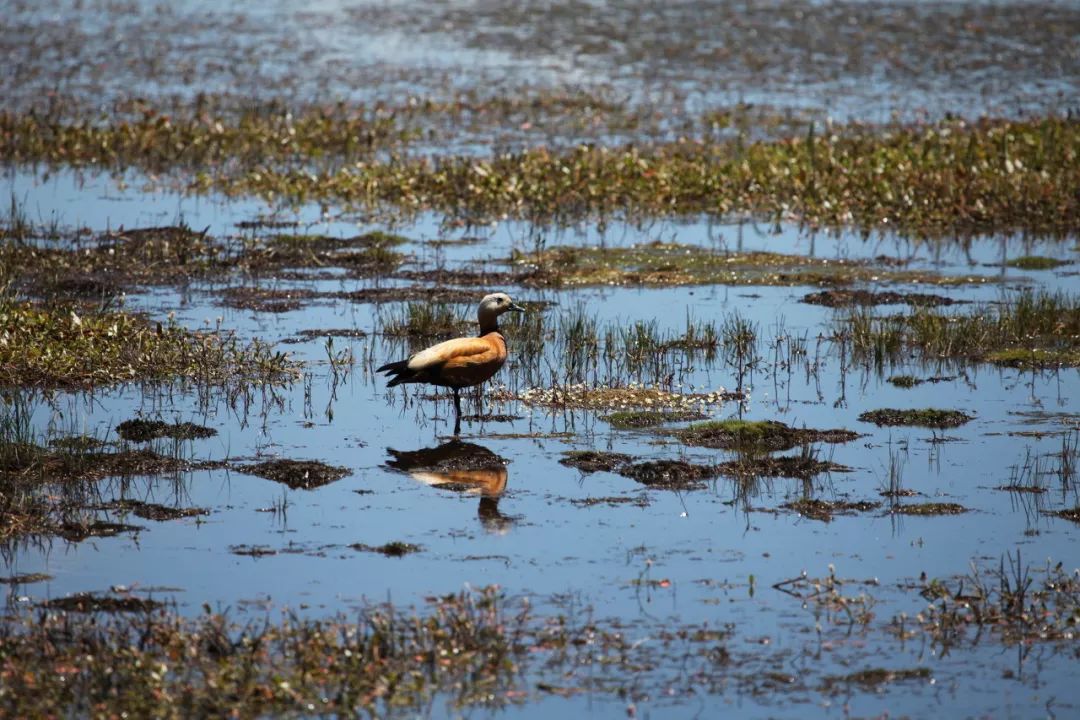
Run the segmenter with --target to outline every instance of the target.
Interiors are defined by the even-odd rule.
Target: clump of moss
[[[858,416],[859,421],[870,422],[879,426],[915,426],[942,429],[956,428],[972,420],[974,416],[957,410],[925,409],[892,409],[886,408],[864,412]]]
[[[293,489],[314,489],[331,483],[350,475],[352,471],[347,468],[333,466],[317,461],[301,461],[286,459],[276,459],[255,464],[236,466],[238,471],[272,480],[284,484]]]
[[[234,337],[220,333],[194,333],[174,324],[154,324],[140,316],[119,312],[108,312],[79,315],[74,311],[8,302],[0,304],[0,384],[12,386],[82,388],[112,385],[122,382],[192,380],[213,384],[248,382],[280,383],[295,378],[298,366],[283,353],[276,353],[258,340],[243,345]]]
[[[702,413],[690,411],[662,411],[641,410],[637,411],[620,411],[600,417],[614,427],[621,429],[637,429],[653,427],[663,424],[699,420],[705,417]]]
[[[120,422],[116,428],[117,432],[122,439],[134,442],[146,442],[161,438],[169,438],[177,440],[188,440],[209,438],[217,434],[217,430],[189,422],[179,422],[169,423],[159,420],[151,420],[136,418]]]
[[[696,424],[675,433],[687,445],[715,448],[765,451],[786,450],[798,445],[816,442],[841,443],[859,438],[859,433],[841,429],[820,430],[804,428],[793,428],[776,421],[755,421],[736,419],[729,419]]]
[[[1025,270],[1046,270],[1056,268],[1067,263],[1067,261],[1057,259],[1045,256],[1031,256],[1029,255],[1011,259],[1005,263],[1006,266]]]

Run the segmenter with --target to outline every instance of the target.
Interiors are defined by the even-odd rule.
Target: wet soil
[[[820,460],[812,455],[798,455],[775,457],[767,456],[748,456],[718,464],[717,469],[721,474],[739,478],[784,477],[808,480],[824,473],[837,472],[851,472],[852,468],[829,461]]]

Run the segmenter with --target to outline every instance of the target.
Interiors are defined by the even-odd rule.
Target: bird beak
[[[526,312],[525,308],[512,302],[508,309],[510,311],[520,312],[522,313]]]

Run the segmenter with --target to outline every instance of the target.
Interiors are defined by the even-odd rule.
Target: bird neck
[[[479,330],[479,334],[482,336],[490,332],[499,332],[498,321],[498,316],[493,314],[483,313],[478,314]]]

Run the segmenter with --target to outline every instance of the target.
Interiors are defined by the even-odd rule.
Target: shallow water
[[[1033,566],[1077,557],[1076,526],[1041,512],[1077,504],[1076,478],[1044,478],[1049,491],[1035,497],[997,490],[1033,459],[1062,451],[1062,433],[1075,432],[1080,373],[900,364],[883,372],[851,364],[826,337],[834,311],[799,302],[810,287],[589,288],[557,291],[507,288],[518,301],[543,300],[547,327],[580,305],[602,325],[654,321],[661,332],[682,332],[687,319],[718,320],[733,313],[759,326],[762,361],[742,379],[748,400],[709,406],[709,416],[780,420],[795,427],[850,428],[866,435],[853,443],[819,446],[819,455],[852,469],[804,481],[766,478],[744,487],[721,477],[699,492],[655,491],[614,473],[585,474],[557,463],[565,450],[605,449],[647,459],[680,458],[709,464],[729,458],[728,452],[683,446],[660,432],[614,430],[594,411],[562,411],[510,402],[489,403],[485,409],[517,418],[507,422],[466,422],[462,438],[506,459],[506,489],[494,504],[472,495],[433,488],[390,466],[391,452],[436,448],[449,439],[451,404],[384,388],[369,370],[403,352],[401,342],[377,336],[380,315],[395,308],[322,297],[285,314],[230,309],[219,304],[220,283],[196,283],[128,295],[127,304],[196,328],[213,325],[276,342],[308,363],[303,379],[288,387],[255,392],[238,402],[190,388],[155,389],[132,387],[36,399],[35,427],[111,439],[119,422],[135,416],[194,421],[219,430],[215,438],[181,443],[178,453],[199,460],[312,459],[349,468],[349,477],[316,490],[296,490],[227,468],[101,483],[101,495],[210,509],[209,516],[161,522],[130,519],[145,530],[73,544],[57,540],[28,545],[5,557],[4,574],[45,572],[52,581],[13,588],[10,600],[18,605],[76,592],[120,588],[175,600],[182,613],[199,614],[204,603],[258,613],[286,608],[323,615],[387,599],[410,606],[430,595],[494,583],[539,600],[570,595],[598,616],[626,620],[735,623],[739,643],[770,637],[770,658],[805,655],[813,612],[771,586],[801,574],[871,580],[877,618],[918,611],[923,601],[898,587],[919,578],[963,575],[971,562],[991,568],[1017,549]],[[1023,251],[1073,257],[1070,246],[991,237],[934,246],[886,237],[867,240],[843,233],[809,237],[792,228],[666,222],[605,232],[602,241],[615,245],[661,238],[714,246],[774,249],[840,258],[903,256],[942,273],[986,273],[988,281],[946,291],[955,299],[994,300],[1011,287],[1071,287],[1068,271],[1003,272],[985,265]],[[817,672],[840,674],[868,665],[908,666],[928,665],[950,688],[924,687],[913,695],[853,693],[844,703],[849,712],[897,708],[918,713],[942,701],[979,711],[1012,701],[1024,708],[1034,684],[997,685],[984,679],[1019,662],[990,642],[943,659],[862,628],[858,641],[839,634]],[[12,192],[61,226],[107,228],[183,221],[224,236],[264,210],[257,203],[185,198],[171,193],[118,190],[111,179],[58,174],[41,183],[22,173],[10,178]],[[876,510],[819,522],[779,507],[799,497],[879,501],[892,463],[900,463],[903,485],[925,500],[961,503],[971,511],[955,517],[909,517]],[[856,418],[865,409],[928,406],[962,409],[976,419],[959,429],[879,428]],[[689,390],[735,389],[739,376],[722,360],[686,359],[670,354],[677,385]],[[485,229],[486,242],[446,252],[446,264],[504,256],[537,230],[509,224]],[[335,349],[350,348],[359,362],[341,375],[329,367],[323,338],[304,340],[298,330],[353,327],[370,333],[365,339],[335,338]],[[415,240],[407,249],[421,265],[438,255],[424,240],[445,236],[431,217],[395,229]],[[348,236],[363,226],[304,208],[294,218],[308,230]],[[798,715],[798,706],[728,692],[737,714]],[[1052,654],[1037,663],[1037,683],[1056,687],[1063,702],[1070,661]],[[772,353],[778,337],[805,336],[808,355],[785,367]],[[424,550],[400,559],[353,550],[351,544],[377,545],[393,541],[419,544]],[[553,245],[599,243],[595,228],[573,231],[543,228]],[[361,281],[342,279],[272,283],[327,293],[355,288]],[[901,390],[883,380],[907,370],[918,376],[955,375],[954,379]],[[511,344],[511,360],[496,381],[521,391],[528,380]],[[623,497],[636,503],[584,505],[573,501]],[[276,553],[257,557],[236,553],[254,547]],[[817,703],[837,700],[805,689]],[[694,714],[693,704],[679,703],[678,713]],[[548,704],[515,711],[533,715]],[[1045,436],[1013,436],[1035,428]],[[1034,671],[1025,657],[1021,678]]]
[[[511,595],[532,597],[540,613],[566,612],[616,621],[647,646],[659,629],[699,623],[732,628],[732,661],[756,682],[730,677],[706,695],[677,692],[689,670],[674,662],[643,671],[636,712],[644,717],[861,715],[1068,715],[1080,708],[1074,641],[1008,647],[991,635],[945,648],[922,635],[897,640],[891,620],[925,610],[921,578],[955,578],[1019,554],[1037,577],[1048,561],[1076,571],[1080,534],[1076,525],[1045,513],[1078,505],[1077,479],[1058,464],[1063,445],[1075,468],[1080,370],[1030,371],[905,359],[880,369],[856,364],[830,337],[836,311],[800,302],[816,286],[503,288],[542,316],[548,333],[581,309],[602,328],[651,321],[660,335],[684,332],[688,320],[720,322],[735,315],[757,326],[760,358],[749,371],[717,357],[668,353],[663,362],[674,390],[745,390],[748,399],[707,405],[708,417],[778,420],[795,427],[852,429],[864,435],[851,443],[814,446],[818,456],[850,468],[812,479],[711,480],[699,491],[654,490],[611,471],[585,474],[557,462],[566,451],[591,449],[710,464],[732,459],[731,452],[684,446],[662,431],[614,429],[599,411],[550,408],[487,398],[483,411],[511,418],[465,422],[461,439],[505,460],[505,488],[497,498],[431,487],[429,469],[398,470],[395,453],[439,448],[452,439],[452,404],[423,390],[388,390],[372,369],[406,354],[407,342],[377,333],[406,304],[349,302],[340,293],[405,280],[358,280],[334,270],[312,280],[239,277],[128,291],[124,307],[194,328],[216,327],[273,342],[306,363],[303,377],[289,386],[229,395],[208,388],[127,386],[83,393],[27,393],[39,436],[82,434],[115,440],[117,423],[137,416],[195,422],[219,431],[212,438],[162,446],[188,459],[228,461],[230,467],[100,482],[101,500],[122,497],[209,510],[209,515],[161,522],[127,518],[143,530],[79,542],[35,539],[0,553],[0,576],[43,572],[52,580],[10,587],[7,600],[17,608],[76,592],[128,591],[173,600],[182,614],[198,615],[205,604],[254,619],[290,610],[321,617],[387,600],[408,606],[470,586],[501,585]],[[1012,113],[1018,107],[1054,107],[1077,88],[1076,55],[1058,46],[1037,47],[1039,17],[1075,30],[1077,14],[1068,4],[1032,4],[1031,24],[1013,29],[1013,3],[871,3],[778,5],[746,2],[740,44],[731,56],[676,52],[680,28],[699,32],[695,2],[657,13],[655,32],[622,37],[629,9],[612,9],[609,28],[568,29],[577,13],[536,5],[514,12],[484,3],[438,6],[419,17],[414,3],[271,3],[252,10],[209,2],[171,7],[137,1],[125,12],[72,13],[67,5],[18,4],[0,43],[19,52],[12,103],[26,105],[50,88],[107,103],[128,92],[185,99],[202,90],[325,101],[486,88],[486,80],[609,88],[645,104],[678,96],[688,114],[739,99],[871,121],[914,115]],[[510,253],[560,245],[622,247],[660,240],[726,251],[767,250],[833,260],[901,259],[908,268],[979,279],[951,287],[870,283],[866,289],[938,293],[963,301],[992,302],[1028,287],[1076,292],[1077,237],[1058,240],[1009,235],[923,241],[890,233],[813,232],[795,225],[688,218],[551,227],[512,221],[464,228],[427,213],[386,226],[349,212],[313,206],[282,210],[257,200],[185,195],[141,176],[7,168],[1,186],[36,225],[102,231],[183,223],[221,239],[263,233],[237,224],[271,218],[301,232],[347,237],[375,228],[408,236],[406,268],[499,268]],[[958,54],[905,59],[906,35],[949,12],[983,21],[985,49],[966,36]],[[824,578],[834,570],[851,594],[866,593],[873,620],[853,624],[779,588],[802,574]],[[236,469],[269,458],[318,460],[349,469],[348,477],[314,490],[296,490]],[[487,390],[513,394],[563,376],[561,349],[549,340],[542,354],[527,359],[511,334],[509,362]],[[857,416],[882,407],[962,409],[976,418],[958,429],[878,428]],[[274,313],[226,306],[221,291],[235,285],[316,292],[296,310]],[[626,712],[628,700],[605,695],[541,698],[494,714],[548,717],[554,712]],[[906,516],[887,512],[890,470],[922,501],[961,503],[970,511],[956,516]],[[824,678],[879,667],[931,669],[933,679],[827,690]],[[884,503],[874,509],[817,521],[780,506],[803,497]],[[333,351],[350,350],[356,363],[340,369],[329,364],[325,338],[297,334],[319,329],[361,329],[363,339],[334,337]],[[868,54],[837,59],[820,49],[840,35],[857,47],[875,28],[889,30]],[[1025,254],[1071,261],[1055,270],[1023,271],[1002,264]],[[783,44],[806,18],[802,41],[757,68],[752,50]],[[999,490],[1035,466],[1047,491],[1037,495]],[[397,559],[353,548],[412,542],[423,550]],[[598,367],[588,378],[602,383],[659,378]],[[485,128],[453,138],[453,149],[491,147]],[[902,390],[886,381],[898,374],[951,377]],[[671,61],[644,74],[645,55],[667,49]],[[128,40],[115,65],[86,62],[115,50],[120,36]],[[945,52],[952,32],[940,27],[929,43]],[[806,355],[786,357],[792,336],[804,339]],[[755,43],[753,33],[776,26],[784,31]],[[739,16],[740,6],[720,2],[710,9]],[[766,679],[777,673],[797,676],[791,687]],[[844,11],[856,29],[829,26]],[[459,710],[435,706],[433,716],[458,716]],[[39,30],[32,44],[20,36],[28,26]],[[579,140],[554,129],[544,138]],[[158,65],[138,63],[160,51]]]

